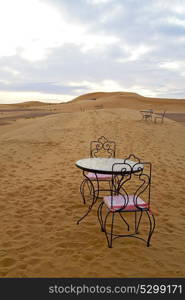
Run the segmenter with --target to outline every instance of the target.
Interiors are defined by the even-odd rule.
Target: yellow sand
[[[185,277],[185,272],[185,155],[185,125],[165,118],[164,124],[158,124],[142,121],[139,110],[145,108],[152,108],[159,111],[166,109],[170,112],[185,112],[185,101],[149,99],[127,94],[121,95],[115,94],[101,96],[99,100],[89,100],[88,96],[67,104],[52,105],[36,103],[32,106],[60,113],[38,118],[13,120],[9,125],[0,126],[0,187],[0,277]],[[112,249],[108,248],[104,234],[100,230],[96,214],[98,203],[90,214],[80,225],[76,225],[76,221],[86,210],[81,198],[79,188],[82,178],[82,172],[74,165],[77,160],[89,156],[89,142],[103,135],[115,142],[117,146],[116,157],[123,158],[133,153],[142,159],[151,162],[153,167],[152,196],[151,202],[156,219],[156,229],[149,248],[141,241],[133,238],[123,238],[115,240]],[[99,104],[103,105],[103,109],[94,109]]]

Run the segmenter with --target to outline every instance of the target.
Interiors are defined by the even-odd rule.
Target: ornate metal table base
[[[84,204],[90,199],[91,203],[88,208],[88,209],[84,215],[77,221],[77,224],[79,224],[90,212],[93,206],[96,202],[99,197],[99,181],[97,176],[95,172],[97,188],[96,190],[95,187],[93,183],[89,178],[85,173],[85,171],[83,171],[83,176],[85,177],[80,186],[80,191]],[[85,188],[86,186],[89,192],[88,199],[85,193]]]

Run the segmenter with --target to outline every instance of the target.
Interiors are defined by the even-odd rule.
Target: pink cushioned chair
[[[139,167],[137,172],[133,172],[133,166],[132,168],[127,160],[122,164],[120,174],[116,175],[112,175],[112,186],[110,190],[107,190],[108,195],[104,197],[98,208],[98,218],[100,223],[101,229],[105,234],[108,243],[108,247],[112,248],[113,240],[122,237],[134,237],[142,240],[146,242],[148,247],[150,245],[150,241],[155,227],[155,219],[151,209],[151,163],[138,161],[135,165],[134,168],[142,164],[143,168]],[[146,214],[145,226],[144,231],[144,235],[139,235],[139,228],[141,221],[144,217],[143,214]],[[129,231],[131,226],[128,224],[132,224],[131,215],[134,215],[135,219],[131,234]],[[122,232],[123,228],[119,221],[126,223],[126,233]],[[146,220],[149,220],[149,228],[148,233],[146,233]],[[117,164],[113,164],[112,171],[115,168]],[[143,237],[147,234],[147,239]],[[128,174],[128,167],[130,171]]]
[[[103,157],[110,158],[114,158],[115,156],[116,149],[116,145],[114,141],[109,141],[106,137],[102,136],[96,141],[91,141],[90,144],[90,157],[93,158]],[[99,188],[99,182],[106,182],[110,183],[112,179],[112,175],[110,174],[97,174],[89,172],[85,175],[90,179],[91,183],[92,183],[96,184],[98,179],[98,188],[95,190],[98,191],[98,196],[100,192],[104,190],[104,189]],[[89,183],[87,178],[85,178],[82,182],[80,187],[80,191],[85,205],[86,201],[84,196],[84,192],[85,186],[88,186],[88,188],[91,194],[92,188],[92,187]]]

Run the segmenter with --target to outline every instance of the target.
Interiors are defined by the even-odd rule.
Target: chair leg
[[[111,180],[107,181],[109,182],[109,187],[111,191],[112,189],[112,181]]]
[[[81,184],[80,187],[80,191],[83,201],[84,204],[86,204],[86,201],[84,195],[84,186],[86,182],[86,179],[84,179]]]
[[[103,221],[102,213],[102,209],[104,204],[104,202],[101,202],[98,208],[97,212],[99,223],[100,223],[101,231],[104,232]]]
[[[149,232],[147,242],[147,247],[151,246],[150,245],[150,241],[155,228],[155,219],[154,215],[150,212],[146,211],[150,224]],[[152,215],[152,219],[151,217]],[[152,222],[153,220],[153,224]]]
[[[94,189],[93,182],[88,180],[87,179],[87,183],[90,195],[93,193],[91,192],[95,190]],[[92,188],[92,186],[93,186],[93,187]]]
[[[129,225],[122,215],[121,216],[121,212],[119,212],[119,214],[122,219],[127,226],[127,230],[129,231],[130,230],[130,226]]]
[[[138,222],[137,221],[137,212],[135,212],[135,234],[139,234],[139,227],[142,216],[143,211],[140,211],[140,214]]]
[[[112,248],[113,232],[114,220],[114,215],[115,215],[113,211],[112,216],[111,229],[110,243],[110,246],[108,247]]]
[[[104,230],[106,237],[109,249],[110,248],[112,248],[113,233],[114,217],[114,213],[113,211],[112,215],[111,230],[109,235],[106,229],[107,222],[108,216],[109,216],[111,212],[109,211],[106,216],[105,219],[103,227],[104,227]],[[110,235],[110,239],[109,237]]]

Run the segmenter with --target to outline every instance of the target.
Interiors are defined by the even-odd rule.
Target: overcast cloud
[[[185,98],[185,0],[68,0],[0,0],[0,103],[7,103],[31,100],[39,100],[53,102],[67,101],[82,94],[97,91],[126,91],[135,92],[145,96],[154,97]]]

